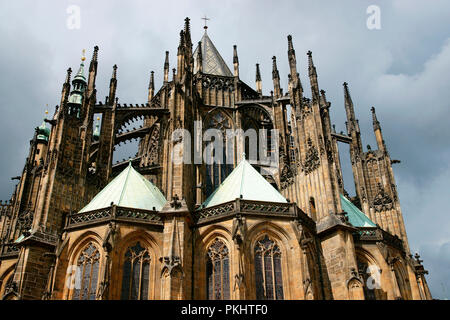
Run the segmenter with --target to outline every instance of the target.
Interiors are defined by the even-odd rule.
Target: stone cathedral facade
[[[277,60],[273,57],[272,73],[273,87],[268,95],[263,94],[260,70],[257,63],[255,87],[240,80],[238,52],[235,45],[231,71],[213,44],[206,30],[195,50],[191,39],[190,24],[188,17],[180,34],[176,67],[170,71],[168,51],[165,56],[163,84],[156,92],[153,71],[150,76],[147,102],[138,106],[119,102],[117,69],[114,65],[107,98],[103,103],[95,96],[99,48],[95,46],[89,66],[85,66],[85,57],[74,77],[70,68],[62,88],[60,104],[35,132],[23,170],[11,200],[0,204],[0,298],[5,299],[341,299],[431,299],[420,257],[411,255],[400,205],[390,157],[374,107],[372,113],[377,149],[363,149],[360,130],[347,82],[344,86],[347,133],[336,133],[329,114],[331,104],[320,86],[311,51],[307,53],[310,90],[305,90],[298,73],[292,37],[287,37],[288,89],[281,89]],[[174,151],[184,156],[194,154],[206,141],[186,147],[186,139],[194,140],[195,136],[172,138],[178,128],[194,133],[195,121],[201,121],[203,130],[214,128],[224,132],[229,129],[265,129],[277,135],[259,136],[257,144],[268,143],[267,154],[278,154],[279,166],[269,171],[258,157],[253,159],[248,154],[250,140],[243,137],[226,137],[233,147],[222,154],[223,161],[208,163],[173,162]],[[350,197],[344,190],[338,143],[349,144],[356,196]],[[132,140],[138,140],[138,154],[129,160],[112,164],[115,146]],[[141,127],[130,129],[128,124],[141,120]]]

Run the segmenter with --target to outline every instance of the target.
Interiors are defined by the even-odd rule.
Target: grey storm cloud
[[[21,173],[34,130],[42,121],[47,103],[50,115],[60,100],[61,88],[67,67],[77,70],[82,49],[86,47],[88,61],[95,45],[100,47],[97,83],[98,99],[104,101],[113,65],[118,64],[118,97],[122,103],[145,103],[150,70],[155,70],[156,87],[162,84],[164,51],[170,51],[171,68],[176,67],[176,49],[185,16],[190,17],[194,47],[203,33],[203,15],[210,17],[208,33],[226,62],[231,65],[233,44],[238,46],[241,79],[254,86],[256,62],[260,64],[265,95],[271,91],[271,57],[276,55],[283,86],[286,91],[288,68],[286,35],[292,34],[297,57],[298,67],[305,91],[309,92],[306,52],[311,49],[318,73],[320,88],[326,90],[328,99],[332,102],[331,115],[338,131],[345,130],[345,118],[342,83],[348,81],[363,135],[363,143],[375,145],[369,108],[375,105],[391,157],[403,161],[394,168],[411,249],[421,253],[425,266],[430,272],[428,279],[434,298],[448,298],[450,287],[450,219],[446,211],[450,206],[450,135],[449,116],[450,86],[450,3],[444,0],[424,1],[403,0],[381,1],[344,0],[340,1],[152,1],[89,1],[81,0],[59,1],[30,1],[1,1],[0,6],[0,111],[0,141],[2,148],[0,159],[0,197],[8,200],[16,182],[9,179]],[[367,6],[377,4],[381,10],[381,30],[369,30],[366,26]],[[69,29],[67,8],[72,5],[80,6],[81,29]],[[350,193],[354,190],[349,164],[344,166],[345,184]],[[348,161],[348,155],[342,153],[341,158]]]

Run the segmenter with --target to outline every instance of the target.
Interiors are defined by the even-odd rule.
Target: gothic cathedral
[[[343,86],[348,133],[336,133],[329,114],[331,104],[320,87],[311,51],[307,53],[311,95],[304,91],[297,68],[292,36],[287,37],[287,55],[290,69],[287,90],[282,90],[275,56],[272,67],[273,89],[268,96],[263,94],[260,70],[257,63],[255,88],[240,80],[238,52],[234,45],[232,70],[218,52],[206,31],[193,51],[189,18],[180,33],[176,69],[169,70],[169,51],[165,56],[163,84],[155,92],[154,73],[150,74],[147,103],[139,105],[120,103],[117,94],[117,66],[113,66],[108,95],[103,103],[95,96],[99,48],[95,47],[88,68],[84,56],[75,77],[69,68],[55,113],[36,128],[22,173],[11,199],[0,204],[0,299],[66,299],[70,300],[117,299],[234,299],[350,300],[407,299],[426,300],[432,298],[425,277],[426,272],[418,255],[413,257],[410,251],[392,167],[396,160],[391,160],[374,107],[371,111],[377,148],[363,150],[360,130],[347,82]],[[172,161],[175,154],[191,159],[208,144],[203,133],[212,127],[232,147],[211,152],[219,161]],[[339,142],[349,145],[356,195],[352,198],[345,192],[338,148]],[[112,164],[116,145],[133,140],[138,140],[138,152],[133,158]],[[277,168],[271,167],[248,150],[255,145],[268,145],[267,154],[277,156]],[[250,129],[269,132],[252,141],[245,134]],[[141,120],[142,126],[129,130],[128,123]],[[173,137],[179,128],[192,134]],[[226,134],[227,130],[242,132],[234,136]],[[195,124],[202,123],[201,131]]]

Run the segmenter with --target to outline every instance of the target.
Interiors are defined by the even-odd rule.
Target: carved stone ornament
[[[308,148],[307,149],[305,160],[303,164],[303,171],[307,174],[311,173],[312,172],[318,168],[320,164],[320,160],[318,152],[316,148],[313,144],[310,138],[308,138],[307,143]]]
[[[233,219],[232,232],[232,238],[235,243],[236,244],[240,246],[240,245],[244,243],[245,239],[245,226],[246,222],[245,218],[239,215],[238,215]]]
[[[387,194],[381,184],[380,182],[378,185],[379,191],[377,195],[375,197],[373,201],[372,206],[377,212],[383,211],[390,210],[393,208],[393,201],[391,197]]]
[[[286,188],[290,185],[294,183],[294,173],[290,166],[287,164],[285,164],[282,170],[280,177],[280,186],[282,190]]]
[[[159,126],[156,126],[151,135],[148,149],[149,153],[148,159],[150,164],[157,164],[159,161],[159,145],[160,131]]]

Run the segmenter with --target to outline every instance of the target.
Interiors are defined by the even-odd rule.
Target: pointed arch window
[[[126,252],[123,267],[121,300],[147,300],[149,296],[150,268],[151,258],[149,250],[141,246],[140,242],[137,242],[133,247],[129,247]]]
[[[208,249],[207,254],[207,296],[209,300],[226,300],[230,299],[230,288],[229,265],[229,250],[223,241],[219,239],[215,239]]]
[[[261,300],[280,300],[284,299],[283,288],[281,262],[281,251],[278,245],[266,235],[256,243],[254,250],[255,258],[255,269],[256,291],[256,299]]]
[[[231,142],[227,141],[227,136],[226,131],[232,128],[230,119],[221,112],[217,112],[212,116],[208,118],[205,129],[209,129],[213,128],[221,131],[223,145],[222,148],[222,157],[216,162],[206,165],[206,196],[209,196],[225,179],[228,175],[233,170],[232,157],[232,150],[228,150],[227,145]],[[210,155],[213,159],[218,158],[214,156],[216,151],[215,149],[211,155]]]
[[[77,261],[77,272],[78,274],[76,280],[75,287],[72,298],[74,300],[95,300],[96,296],[98,281],[100,258],[100,253],[97,247],[91,241],[81,253]]]
[[[369,284],[369,280],[373,282],[371,276],[372,276],[371,272],[372,272],[367,262],[363,260],[358,256],[357,258],[358,270],[360,275],[362,275],[364,285],[363,288],[364,296],[365,300],[377,300],[375,287]]]

